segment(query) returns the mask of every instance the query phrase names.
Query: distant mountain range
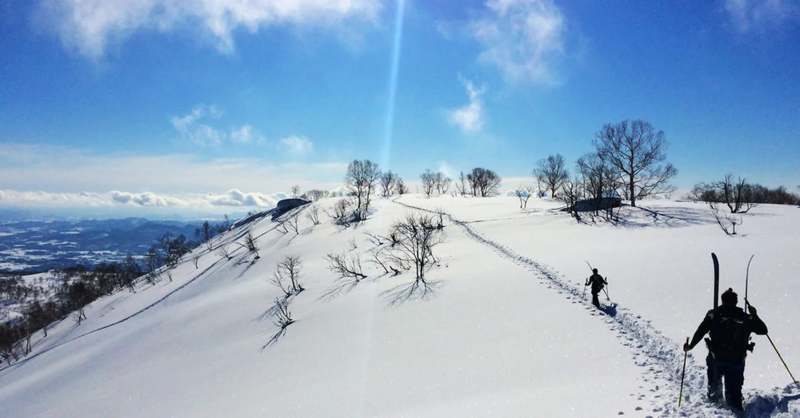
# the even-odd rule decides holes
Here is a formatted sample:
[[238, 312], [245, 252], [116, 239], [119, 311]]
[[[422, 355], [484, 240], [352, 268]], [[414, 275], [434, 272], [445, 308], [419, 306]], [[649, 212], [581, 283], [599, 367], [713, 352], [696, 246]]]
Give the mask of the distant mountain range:
[[0, 221], [0, 271], [25, 273], [36, 272], [82, 264], [88, 268], [103, 262], [120, 261], [128, 255], [141, 256], [157, 240], [167, 232], [175, 236], [182, 234], [189, 239], [194, 238], [194, 231], [201, 225], [203, 221], [154, 221], [141, 218], [127, 218], [123, 219], [83, 220], [10, 220]]

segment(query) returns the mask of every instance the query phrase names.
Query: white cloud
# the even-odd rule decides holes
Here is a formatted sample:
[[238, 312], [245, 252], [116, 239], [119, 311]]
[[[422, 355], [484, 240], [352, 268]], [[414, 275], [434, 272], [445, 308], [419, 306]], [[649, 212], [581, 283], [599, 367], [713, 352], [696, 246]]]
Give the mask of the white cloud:
[[237, 129], [232, 129], [230, 136], [231, 141], [235, 143], [245, 144], [249, 144], [254, 143], [261, 144], [265, 142], [265, 138], [260, 134], [255, 131], [251, 125], [245, 125]]
[[471, 81], [459, 77], [466, 89], [469, 97], [469, 103], [462, 107], [448, 111], [446, 115], [449, 123], [456, 126], [466, 133], [474, 133], [480, 131], [484, 123], [483, 105], [481, 97], [485, 90], [482, 86], [479, 90]]
[[292, 153], [297, 154], [305, 154], [313, 151], [313, 144], [308, 138], [301, 136], [297, 136], [293, 135], [288, 137], [282, 138], [279, 142], [280, 147], [285, 150]]
[[236, 144], [261, 144], [265, 143], [265, 138], [250, 125], [244, 125], [227, 131], [212, 125], [223, 116], [223, 112], [212, 106], [197, 104], [191, 112], [183, 116], [175, 116], [170, 119], [171, 123], [182, 139], [189, 141], [198, 146], [220, 147], [226, 140]]
[[205, 123], [200, 123], [201, 120], [214, 119], [219, 119], [223, 114], [215, 106], [200, 105], [196, 105], [190, 113], [181, 117], [174, 117], [170, 120], [173, 126], [183, 139], [189, 140], [196, 145], [203, 146], [212, 146], [219, 147], [228, 135], [223, 131], [215, 128]]
[[40, 191], [31, 192], [27, 191], [5, 190], [0, 190], [0, 206], [54, 207], [161, 207], [205, 209], [230, 206], [239, 207], [257, 207], [264, 208], [273, 207], [285, 194], [279, 193], [270, 195], [256, 192], [245, 193], [237, 189], [233, 189], [224, 194], [211, 193], [201, 194], [188, 194], [174, 195], [149, 192], [136, 193], [119, 191], [113, 191], [105, 193], [90, 193], [86, 192], [76, 193], [56, 193]]
[[800, 17], [800, 6], [791, 0], [725, 0], [724, 5], [725, 11], [728, 13], [732, 23], [738, 32], [743, 33], [754, 29], [763, 30], [773, 26], [779, 25], [788, 20], [797, 19]]
[[206, 201], [210, 204], [216, 206], [244, 206], [267, 207], [273, 207], [281, 198], [282, 194], [277, 195], [268, 195], [260, 193], [244, 193], [237, 189], [233, 189], [224, 195], [220, 195], [210, 194], [206, 196]]
[[[261, 190], [271, 193], [285, 190], [289, 185], [298, 184], [304, 189], [330, 189], [338, 186], [347, 166], [347, 162], [307, 163], [276, 163], [262, 158], [204, 159], [188, 154], [149, 155], [97, 154], [91, 150], [26, 144], [0, 143], [0, 177], [3, 188], [15, 190], [43, 190], [53, 193], [83, 190], [94, 193], [118, 190], [150, 191], [159, 195], [203, 194], [215, 190]], [[72, 199], [81, 199], [86, 202], [94, 201], [90, 194], [81, 197], [76, 194]], [[158, 202], [147, 197], [138, 196], [141, 202]], [[125, 200], [124, 195], [118, 195], [117, 199]]]
[[483, 19], [471, 23], [472, 36], [484, 45], [485, 49], [479, 56], [479, 60], [499, 68], [508, 79], [515, 81], [550, 84], [559, 82], [552, 66], [564, 53], [564, 36], [566, 29], [565, 17], [552, 0], [489, 0], [486, 5], [490, 13]]
[[139, 31], [170, 32], [180, 27], [200, 32], [201, 37], [210, 39], [221, 53], [231, 53], [234, 49], [233, 33], [243, 29], [253, 34], [262, 28], [279, 25], [292, 25], [300, 27], [337, 27], [350, 20], [374, 22], [382, 6], [382, 0], [136, 0], [44, 0], [41, 4], [40, 13], [57, 32], [65, 46], [85, 56], [95, 58], [103, 56], [110, 42], [120, 43]]
[[117, 191], [113, 191], [107, 194], [114, 203], [125, 204], [130, 204], [142, 206], [182, 207], [189, 206], [189, 203], [180, 198], [166, 195], [158, 195], [152, 192], [132, 193]]

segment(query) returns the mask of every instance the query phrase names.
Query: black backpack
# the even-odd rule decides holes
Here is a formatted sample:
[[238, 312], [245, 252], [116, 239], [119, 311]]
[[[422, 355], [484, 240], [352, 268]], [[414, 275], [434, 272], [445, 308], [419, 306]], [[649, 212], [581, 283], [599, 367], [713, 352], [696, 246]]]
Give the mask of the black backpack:
[[712, 338], [714, 345], [714, 354], [716, 359], [723, 362], [738, 363], [743, 362], [746, 356], [746, 352], [749, 348], [748, 343], [749, 336], [745, 328], [745, 319], [733, 316], [729, 316], [721, 313], [716, 334]]
[[594, 275], [590, 277], [592, 290], [593, 292], [598, 293], [604, 288], [603, 280], [602, 276], [596, 275]]

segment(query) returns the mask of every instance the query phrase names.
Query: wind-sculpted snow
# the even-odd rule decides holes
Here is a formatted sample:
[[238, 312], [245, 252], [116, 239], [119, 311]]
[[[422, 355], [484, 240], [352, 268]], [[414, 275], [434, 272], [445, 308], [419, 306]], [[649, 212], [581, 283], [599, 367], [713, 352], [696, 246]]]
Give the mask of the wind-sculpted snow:
[[[640, 398], [652, 397], [650, 417], [660, 416], [713, 417], [736, 416], [733, 412], [706, 402], [706, 371], [704, 359], [700, 359], [701, 365], [694, 362], [694, 356], [688, 355], [684, 382], [682, 407], [678, 409], [678, 403], [684, 359], [682, 347], [653, 327], [648, 320], [615, 303], [602, 306], [600, 314], [590, 303], [583, 288], [572, 285], [542, 263], [519, 254], [507, 246], [486, 237], [464, 222], [447, 213], [443, 213], [452, 223], [462, 229], [467, 236], [490, 248], [499, 255], [532, 271], [541, 282], [573, 302], [583, 304], [591, 314], [604, 319], [608, 327], [618, 335], [622, 345], [632, 348], [636, 354], [633, 359], [636, 365], [646, 369], [643, 380], [654, 386], [646, 393], [634, 394]], [[746, 417], [800, 417], [800, 407], [797, 402], [791, 406], [790, 402], [800, 399], [800, 393], [789, 386], [779, 393], [760, 393], [745, 390]], [[436, 211], [410, 205], [394, 200], [394, 202], [411, 209], [432, 213]]]

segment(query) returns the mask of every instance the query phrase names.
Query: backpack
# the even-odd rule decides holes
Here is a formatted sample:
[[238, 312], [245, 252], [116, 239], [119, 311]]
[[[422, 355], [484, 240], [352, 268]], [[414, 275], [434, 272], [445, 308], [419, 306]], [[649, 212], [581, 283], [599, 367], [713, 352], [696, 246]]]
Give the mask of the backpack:
[[599, 293], [604, 287], [603, 279], [601, 276], [597, 275], [593, 275], [590, 279], [591, 281], [592, 291], [596, 293]]
[[714, 356], [719, 361], [731, 363], [740, 363], [744, 361], [748, 347], [748, 343], [749, 335], [744, 335], [746, 334], [744, 318], [739, 318], [735, 316], [729, 316], [721, 313], [716, 334], [712, 338], [714, 345]]

